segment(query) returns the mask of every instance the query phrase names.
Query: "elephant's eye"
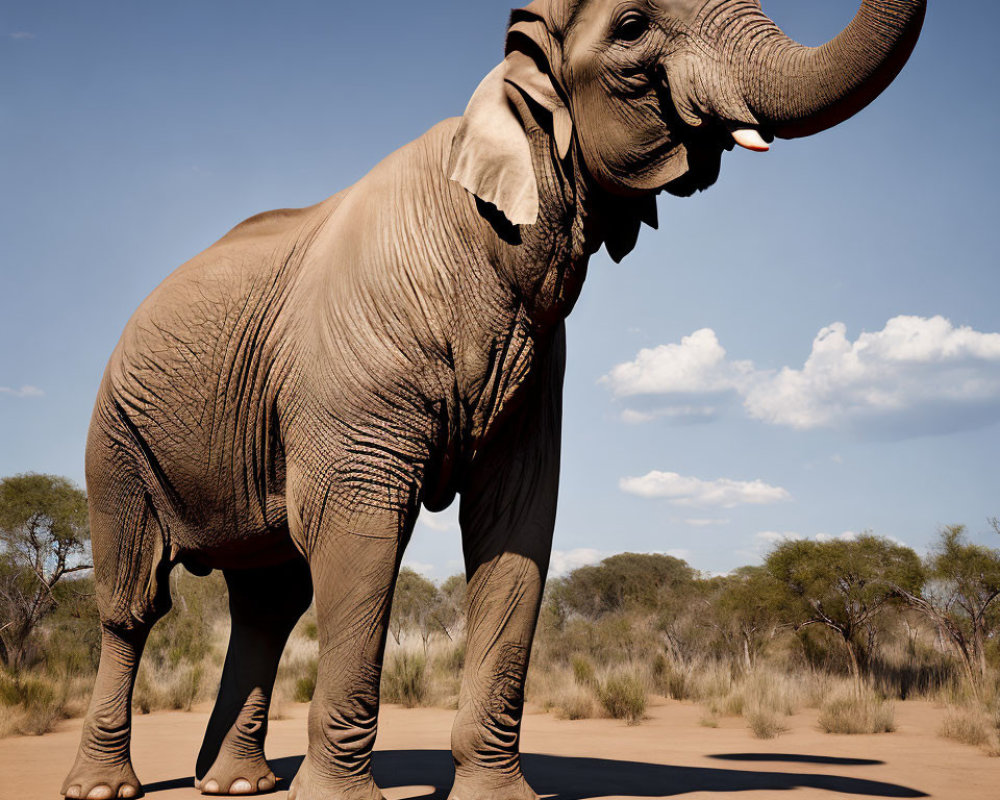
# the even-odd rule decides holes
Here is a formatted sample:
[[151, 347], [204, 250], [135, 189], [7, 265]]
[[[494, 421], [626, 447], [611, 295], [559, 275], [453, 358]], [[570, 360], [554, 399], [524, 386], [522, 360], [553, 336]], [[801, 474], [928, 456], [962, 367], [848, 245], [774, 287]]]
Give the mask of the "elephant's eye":
[[643, 36], [649, 27], [649, 19], [645, 16], [637, 12], [631, 12], [621, 19], [616, 27], [613, 35], [616, 40], [624, 42], [634, 42]]

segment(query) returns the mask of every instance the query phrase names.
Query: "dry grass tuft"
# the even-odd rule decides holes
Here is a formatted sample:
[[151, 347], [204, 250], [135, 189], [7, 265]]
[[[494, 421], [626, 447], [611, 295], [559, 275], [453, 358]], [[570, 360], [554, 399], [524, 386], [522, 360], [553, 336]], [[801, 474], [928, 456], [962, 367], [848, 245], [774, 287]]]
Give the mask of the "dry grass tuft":
[[52, 730], [57, 722], [67, 717], [67, 709], [75, 682], [68, 678], [58, 680], [41, 674], [37, 675], [29, 673], [13, 676], [0, 671], [0, 738], [13, 735], [42, 735]]
[[756, 739], [772, 739], [788, 730], [782, 723], [779, 716], [773, 712], [759, 707], [744, 713], [747, 724]]
[[983, 703], [974, 703], [967, 706], [950, 708], [938, 731], [941, 737], [980, 748], [990, 757], [1000, 757], [1000, 708], [994, 713]]
[[427, 679], [427, 657], [422, 653], [399, 649], [387, 657], [382, 673], [381, 696], [385, 702], [400, 704], [410, 708], [423, 705], [428, 692]]
[[601, 705], [611, 718], [624, 720], [630, 725], [638, 725], [644, 716], [647, 705], [647, 696], [645, 683], [637, 673], [628, 669], [613, 673], [598, 684], [597, 697]]
[[853, 687], [849, 690], [836, 693], [821, 705], [819, 717], [819, 725], [826, 733], [843, 734], [864, 734], [887, 733], [895, 730], [893, 704], [878, 697], [871, 689]]

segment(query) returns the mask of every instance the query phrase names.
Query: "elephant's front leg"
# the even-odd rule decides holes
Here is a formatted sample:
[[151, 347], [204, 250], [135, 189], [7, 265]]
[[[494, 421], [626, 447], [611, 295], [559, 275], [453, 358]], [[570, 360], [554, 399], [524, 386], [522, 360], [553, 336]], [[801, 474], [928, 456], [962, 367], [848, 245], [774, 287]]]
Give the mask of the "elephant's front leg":
[[562, 369], [561, 339], [544, 380], [538, 383], [522, 410], [506, 425], [480, 459], [463, 495], [460, 515], [468, 576], [468, 637], [464, 679], [451, 741], [457, 776], [449, 800], [533, 800], [537, 797], [521, 773], [519, 745], [526, 673], [549, 560], [555, 516], [558, 483]]
[[371, 752], [375, 740], [379, 699], [379, 685], [391, 599], [401, 553], [414, 519], [410, 507], [393, 509], [387, 497], [381, 510], [378, 500], [356, 498], [350, 491], [338, 497], [335, 490], [326, 490], [317, 512], [304, 511], [305, 537], [314, 588], [319, 634], [318, 676], [308, 718], [308, 747], [306, 757], [290, 789], [289, 800], [383, 800], [371, 773]]

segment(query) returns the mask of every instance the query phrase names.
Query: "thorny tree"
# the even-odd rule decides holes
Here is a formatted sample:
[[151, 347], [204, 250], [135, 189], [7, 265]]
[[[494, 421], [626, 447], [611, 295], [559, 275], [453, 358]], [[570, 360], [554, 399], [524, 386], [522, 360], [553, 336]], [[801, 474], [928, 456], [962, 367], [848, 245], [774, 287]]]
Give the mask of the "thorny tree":
[[849, 658], [852, 675], [858, 684], [877, 640], [879, 611], [898, 598], [899, 587], [917, 595], [923, 582], [923, 573], [919, 558], [911, 549], [865, 533], [854, 540], [812, 541], [792, 541], [781, 545], [768, 556], [765, 569], [777, 580], [785, 584], [801, 604], [794, 621], [796, 629], [812, 625], [821, 625], [838, 635], [844, 645]]
[[[979, 693], [988, 671], [986, 650], [989, 639], [1000, 627], [1000, 551], [967, 542], [963, 525], [944, 527], [934, 551], [927, 560], [928, 582], [921, 593], [900, 588], [900, 593], [909, 604], [924, 614], [937, 629], [942, 638], [951, 645], [960, 658], [975, 692]], [[989, 521], [1000, 534], [1000, 521], [995, 518]]]
[[38, 474], [24, 474], [0, 479], [0, 658], [8, 666], [17, 668], [24, 665], [30, 656], [32, 635], [41, 621], [56, 605], [53, 588], [65, 575], [89, 569], [91, 565], [85, 562], [89, 533], [86, 494], [66, 479], [57, 476]]

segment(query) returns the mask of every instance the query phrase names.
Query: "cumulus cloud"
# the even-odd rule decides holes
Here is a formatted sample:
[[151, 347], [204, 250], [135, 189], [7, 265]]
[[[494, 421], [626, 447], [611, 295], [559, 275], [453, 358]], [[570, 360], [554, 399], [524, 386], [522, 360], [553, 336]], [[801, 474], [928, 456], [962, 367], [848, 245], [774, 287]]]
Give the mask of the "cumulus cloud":
[[0, 395], [4, 395], [19, 398], [39, 398], [45, 395], [44, 391], [37, 387], [29, 385], [25, 385], [18, 388], [13, 388], [4, 386], [0, 386]]
[[566, 551], [562, 550], [552, 550], [550, 559], [549, 574], [553, 576], [559, 576], [567, 574], [580, 567], [597, 564], [610, 554], [606, 552], [591, 548], [578, 548]]
[[726, 353], [713, 330], [705, 328], [683, 338], [680, 344], [668, 344], [649, 349], [641, 349], [634, 361], [616, 365], [600, 382], [610, 387], [617, 398], [648, 394], [694, 394], [717, 393], [740, 389], [754, 370], [751, 362], [726, 360]]
[[899, 316], [889, 320], [881, 331], [861, 333], [855, 341], [849, 340], [846, 325], [837, 322], [821, 330], [813, 342], [811, 353], [801, 369], [787, 366], [777, 371], [759, 370], [749, 361], [729, 361], [714, 332], [706, 328], [677, 343], [641, 351], [634, 361], [619, 365], [602, 379], [620, 399], [647, 393], [668, 396], [670, 401], [666, 410], [642, 411], [627, 409], [622, 418], [631, 423], [647, 422], [657, 418], [690, 415], [692, 398], [700, 409], [706, 409], [708, 400], [733, 391], [742, 397], [746, 413], [757, 420], [802, 430], [824, 427], [838, 427], [876, 435], [902, 436], [970, 429], [1000, 420], [1000, 333], [983, 333], [966, 326], [956, 326], [943, 317]]
[[647, 423], [662, 418], [668, 418], [673, 420], [689, 422], [710, 421], [716, 417], [718, 413], [716, 407], [707, 405], [687, 405], [657, 408], [647, 411], [629, 408], [623, 411], [621, 417], [625, 423], [635, 425]]
[[745, 395], [745, 406], [750, 415], [767, 422], [803, 429], [841, 425], [864, 427], [869, 422], [894, 416], [904, 421], [923, 422], [931, 427], [965, 427], [971, 419], [935, 420], [943, 412], [970, 412], [973, 419], [985, 412], [994, 419], [1000, 418], [1000, 333], [980, 333], [968, 327], [956, 327], [944, 317], [900, 316], [890, 320], [882, 331], [861, 334], [855, 342], [849, 341], [845, 324], [836, 323], [823, 329], [814, 340], [811, 354], [801, 370], [787, 368], [755, 384]]
[[427, 528], [434, 531], [439, 532], [455, 531], [459, 530], [458, 513], [458, 509], [457, 504], [453, 504], [450, 508], [438, 513], [433, 513], [426, 510], [422, 510], [418, 518], [418, 523]]
[[683, 476], [672, 472], [652, 471], [643, 476], [622, 478], [619, 483], [623, 492], [646, 498], [665, 498], [675, 505], [686, 506], [714, 506], [730, 508], [745, 504], [762, 505], [789, 500], [791, 496], [784, 488], [772, 486], [760, 480], [740, 481], [724, 478], [709, 480]]

